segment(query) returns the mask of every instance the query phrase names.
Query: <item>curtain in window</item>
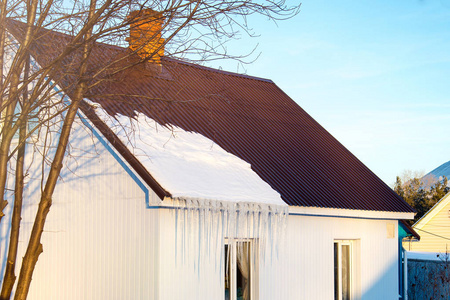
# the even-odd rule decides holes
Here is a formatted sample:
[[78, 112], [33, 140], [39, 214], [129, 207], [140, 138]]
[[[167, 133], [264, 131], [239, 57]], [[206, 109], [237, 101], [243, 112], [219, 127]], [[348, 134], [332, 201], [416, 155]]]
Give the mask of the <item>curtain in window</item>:
[[350, 266], [350, 246], [348, 245], [342, 245], [342, 255], [341, 253], [342, 259], [342, 300], [350, 300], [350, 271], [351, 273]]
[[231, 269], [230, 260], [230, 255], [231, 257], [230, 249], [231, 247], [230, 246], [226, 244], [225, 247], [225, 272], [225, 300], [230, 300], [231, 295], [230, 292], [231, 285], [230, 282], [231, 272], [230, 267]]
[[249, 244], [248, 242], [240, 242], [242, 243], [237, 243], [237, 262], [239, 269], [241, 273], [244, 278], [243, 287], [243, 299], [245, 300], [249, 300], [249, 281], [250, 273]]

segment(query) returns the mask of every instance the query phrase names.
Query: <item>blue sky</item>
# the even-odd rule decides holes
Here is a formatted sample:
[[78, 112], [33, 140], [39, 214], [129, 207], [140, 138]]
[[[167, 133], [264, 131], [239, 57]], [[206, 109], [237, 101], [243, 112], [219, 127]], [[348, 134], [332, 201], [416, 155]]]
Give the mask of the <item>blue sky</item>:
[[[450, 160], [450, 139], [447, 134], [450, 123], [450, 0], [434, 0], [356, 1], [306, 0], [302, 2], [301, 12], [295, 18], [275, 24], [262, 18], [250, 18], [252, 26], [261, 36], [254, 38], [243, 37], [239, 42], [230, 45], [231, 50], [245, 51], [258, 44], [258, 51], [262, 53], [256, 62], [245, 66], [245, 73], [271, 79], [374, 172], [388, 184], [393, 184], [396, 176], [407, 170], [428, 172], [441, 164]], [[236, 63], [223, 61], [213, 64], [227, 70], [244, 72]]]

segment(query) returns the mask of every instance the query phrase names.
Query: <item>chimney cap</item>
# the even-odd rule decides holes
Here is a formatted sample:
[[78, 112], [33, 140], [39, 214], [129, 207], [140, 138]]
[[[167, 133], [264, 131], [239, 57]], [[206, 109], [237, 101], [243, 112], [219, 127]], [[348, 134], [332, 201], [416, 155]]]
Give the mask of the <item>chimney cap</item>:
[[154, 19], [162, 19], [163, 15], [162, 12], [156, 11], [150, 8], [145, 9], [135, 10], [134, 10], [130, 12], [128, 16], [127, 15], [127, 20], [132, 23], [138, 22], [141, 21], [147, 21], [151, 20], [154, 21]]

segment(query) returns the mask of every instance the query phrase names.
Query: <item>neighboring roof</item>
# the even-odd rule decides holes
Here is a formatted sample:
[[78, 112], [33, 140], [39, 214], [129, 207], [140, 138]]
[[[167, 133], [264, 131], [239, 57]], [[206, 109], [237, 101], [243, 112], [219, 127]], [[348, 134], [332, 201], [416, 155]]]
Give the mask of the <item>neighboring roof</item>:
[[[283, 201], [292, 206], [320, 207], [399, 212], [414, 212], [414, 210], [281, 90], [272, 81], [208, 68], [169, 58], [162, 58], [163, 72], [157, 74], [151, 66], [141, 64], [113, 76], [104, 75], [108, 80], [102, 81], [93, 89], [88, 97], [92, 101], [98, 103], [110, 117], [122, 116], [129, 117], [143, 115], [159, 124], [175, 127], [187, 132], [197, 133], [212, 141], [223, 149], [250, 164], [253, 171], [281, 195]], [[59, 46], [68, 43], [71, 37], [52, 31], [43, 31], [43, 35], [33, 43], [32, 53], [40, 65], [44, 66], [59, 53]], [[96, 65], [126, 56], [128, 49], [98, 43], [91, 54], [91, 64]], [[60, 84], [67, 94], [71, 95], [71, 75], [63, 75]], [[64, 69], [73, 70], [80, 58], [75, 55], [62, 62]], [[21, 36], [19, 26], [15, 23], [10, 30], [19, 41]], [[161, 186], [161, 195], [172, 193], [155, 178], [156, 184]], [[108, 136], [108, 128], [103, 125], [102, 132]], [[116, 142], [119, 152], [126, 150]]]
[[442, 164], [428, 173], [422, 177], [422, 181], [426, 183], [430, 182], [430, 183], [434, 184], [438, 180], [443, 180], [444, 176], [448, 178], [450, 178], [450, 161], [447, 162]]
[[400, 219], [399, 224], [404, 231], [405, 231], [406, 235], [407, 236], [411, 236], [417, 239], [418, 240], [420, 240], [420, 236], [405, 220], [401, 220]]
[[450, 193], [448, 193], [437, 202], [433, 207], [414, 224], [413, 224], [412, 228], [419, 230], [420, 230], [430, 221], [450, 202]]

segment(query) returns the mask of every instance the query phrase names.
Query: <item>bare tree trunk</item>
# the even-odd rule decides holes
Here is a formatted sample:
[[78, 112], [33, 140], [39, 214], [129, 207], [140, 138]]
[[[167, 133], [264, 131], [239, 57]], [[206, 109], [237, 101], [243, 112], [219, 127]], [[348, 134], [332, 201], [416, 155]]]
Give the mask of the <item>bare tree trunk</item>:
[[4, 56], [6, 40], [6, 31], [5, 24], [7, 11], [7, 0], [0, 0], [0, 91], [1, 95], [0, 102], [0, 108], [4, 107], [3, 106], [3, 96], [4, 98], [3, 92], [4, 94], [3, 85], [3, 78]]
[[[1, 12], [0, 13], [0, 91], [1, 95], [0, 102], [1, 113], [3, 110], [3, 100], [4, 96], [3, 77], [3, 67], [5, 63], [4, 60], [4, 55], [6, 39], [6, 31], [5, 24], [6, 16], [7, 0], [1, 0], [0, 7]], [[8, 202], [7, 202], [2, 195], [0, 198], [0, 222], [4, 215], [3, 210], [7, 206]]]
[[[27, 297], [33, 274], [39, 256], [43, 251], [43, 247], [41, 243], [41, 239], [46, 219], [52, 203], [52, 197], [62, 166], [71, 131], [78, 109], [88, 85], [87, 84], [88, 79], [85, 76], [88, 65], [88, 59], [92, 47], [92, 43], [85, 43], [83, 49], [83, 56], [79, 72], [79, 79], [75, 93], [64, 121], [56, 151], [41, 198], [36, 215], [31, 234], [26, 253], [23, 259], [14, 300], [25, 300]], [[92, 19], [95, 12], [96, 0], [92, 0], [90, 4], [89, 18], [88, 21]], [[86, 34], [84, 40], [88, 41], [92, 34], [93, 28], [91, 27]]]
[[3, 96], [4, 91], [3, 86], [3, 80], [4, 72], [3, 74], [4, 61], [4, 57], [6, 41], [6, 30], [5, 23], [6, 25], [7, 5], [7, 0], [0, 0], [0, 91], [1, 95], [0, 102], [0, 108], [3, 108]]
[[[26, 145], [27, 129], [27, 119], [20, 123], [19, 133], [19, 148], [17, 154], [17, 158], [15, 170], [15, 195], [13, 212], [11, 224], [11, 231], [7, 261], [2, 288], [0, 295], [0, 300], [6, 300], [10, 299], [12, 290], [16, 279], [15, 270], [17, 255], [22, 210], [24, 183], [24, 165]], [[30, 58], [28, 55], [24, 73], [24, 82], [27, 82], [29, 72]], [[23, 108], [28, 100], [28, 89], [25, 87], [23, 94]]]
[[9, 158], [9, 153], [12, 139], [15, 133], [12, 129], [13, 127], [13, 119], [14, 113], [18, 100], [19, 85], [21, 80], [21, 74], [28, 57], [26, 54], [32, 39], [33, 23], [35, 22], [38, 0], [30, 0], [28, 7], [28, 24], [26, 34], [23, 43], [19, 49], [17, 54], [18, 60], [16, 66], [12, 72], [8, 99], [7, 103], [3, 103], [6, 107], [6, 114], [1, 134], [2, 139], [0, 145], [0, 223], [4, 215], [4, 209], [8, 203], [5, 199], [5, 194], [7, 178], [7, 169]]

